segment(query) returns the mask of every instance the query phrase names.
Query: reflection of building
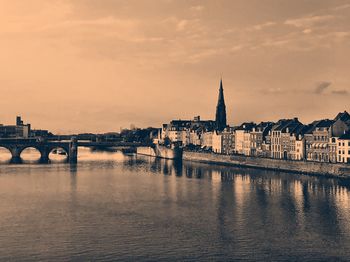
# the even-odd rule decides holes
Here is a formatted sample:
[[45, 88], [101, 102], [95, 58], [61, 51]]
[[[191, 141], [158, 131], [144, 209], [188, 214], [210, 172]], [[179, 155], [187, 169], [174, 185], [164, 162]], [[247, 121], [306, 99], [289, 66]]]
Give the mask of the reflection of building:
[[9, 138], [28, 138], [30, 135], [31, 129], [31, 125], [29, 124], [24, 124], [20, 116], [17, 116], [16, 119], [16, 125], [0, 125], [0, 137]]
[[350, 163], [350, 133], [342, 135], [338, 139], [337, 154], [338, 162], [343, 163]]

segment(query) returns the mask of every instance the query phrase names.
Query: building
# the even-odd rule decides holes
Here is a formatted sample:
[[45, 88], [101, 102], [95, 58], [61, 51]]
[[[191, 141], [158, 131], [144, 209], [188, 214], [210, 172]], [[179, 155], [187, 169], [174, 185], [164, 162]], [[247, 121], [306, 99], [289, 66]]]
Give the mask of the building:
[[333, 163], [337, 163], [337, 150], [338, 138], [336, 137], [333, 137], [329, 138], [328, 149], [329, 147], [329, 162]]
[[251, 147], [250, 149], [251, 144], [250, 137], [250, 133], [256, 126], [256, 124], [252, 122], [248, 122], [244, 123], [235, 129], [234, 135], [235, 143], [235, 147], [234, 152], [238, 154], [251, 155]]
[[312, 134], [313, 138], [312, 140], [311, 147], [308, 148], [308, 159], [313, 161], [324, 162], [329, 162], [329, 140], [332, 136], [332, 131], [334, 123], [334, 120], [325, 119], [323, 120], [318, 121], [312, 130]]
[[220, 85], [219, 92], [218, 101], [216, 109], [216, 116], [215, 120], [216, 126], [216, 130], [221, 131], [222, 131], [226, 128], [227, 124], [226, 113], [226, 108], [224, 98], [224, 93], [223, 89], [222, 78], [220, 81]]
[[305, 134], [306, 156], [307, 161], [327, 162], [335, 163], [338, 159], [337, 154], [337, 138], [341, 136], [350, 130], [350, 115], [345, 111], [340, 113], [332, 120], [326, 119], [314, 121], [311, 125], [313, 127]]
[[213, 132], [212, 139], [212, 151], [215, 153], [222, 154], [223, 143], [223, 139], [222, 133], [216, 130]]
[[303, 126], [303, 124], [299, 122], [298, 117], [293, 119], [281, 119], [272, 127], [271, 132], [271, 157], [279, 159], [292, 159], [292, 150], [295, 146], [293, 139], [291, 139], [292, 134], [297, 130]]
[[251, 135], [249, 131], [243, 133], [243, 154], [247, 156], [251, 156]]
[[27, 138], [30, 136], [31, 130], [31, 125], [29, 124], [24, 124], [20, 116], [17, 116], [16, 119], [16, 125], [0, 125], [0, 137], [5, 138]]
[[304, 136], [305, 132], [309, 129], [308, 126], [302, 125], [300, 125], [292, 131], [290, 138], [290, 148], [289, 159], [294, 160], [304, 160], [305, 156], [305, 141]]
[[333, 120], [334, 122], [332, 126], [332, 136], [337, 137], [343, 136], [344, 132], [346, 133], [350, 131], [350, 114], [346, 111], [342, 112], [340, 112]]
[[235, 145], [234, 128], [226, 127], [222, 133], [222, 153], [227, 155], [232, 154], [234, 153]]
[[52, 136], [54, 135], [47, 130], [35, 129], [31, 129], [30, 132], [30, 137], [47, 137]]
[[201, 144], [201, 140], [200, 138], [202, 133], [202, 129], [200, 128], [195, 128], [187, 131], [188, 136], [187, 136], [189, 140], [187, 144], [185, 145], [191, 145], [200, 146]]
[[251, 150], [250, 154], [253, 156], [262, 156], [267, 155], [264, 153], [264, 149], [266, 151], [269, 147], [265, 146], [267, 145], [263, 143], [266, 142], [266, 138], [274, 123], [270, 122], [262, 122], [255, 127], [254, 126], [250, 134], [250, 144]]
[[350, 163], [350, 133], [348, 133], [341, 136], [337, 139], [337, 158], [338, 162], [343, 163]]
[[209, 132], [215, 130], [216, 122], [212, 120], [201, 120], [199, 116], [197, 116], [192, 120], [173, 120], [168, 124], [164, 124], [160, 132], [160, 137], [163, 142], [165, 138], [169, 138], [173, 142], [178, 142], [184, 146], [191, 145], [201, 145], [201, 139], [200, 141], [201, 134], [205, 132]]
[[206, 132], [202, 133], [201, 138], [201, 147], [208, 150], [212, 150], [213, 144], [213, 134], [214, 132], [212, 131], [210, 132]]

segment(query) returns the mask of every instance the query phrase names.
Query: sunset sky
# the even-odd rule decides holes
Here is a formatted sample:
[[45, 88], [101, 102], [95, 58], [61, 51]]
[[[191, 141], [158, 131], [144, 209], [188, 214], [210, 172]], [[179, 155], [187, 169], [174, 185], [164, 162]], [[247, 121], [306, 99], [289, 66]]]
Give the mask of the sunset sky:
[[30, 122], [34, 128], [42, 128], [61, 133], [70, 132], [96, 132], [119, 131], [120, 127], [128, 127], [132, 124], [141, 127], [156, 126], [175, 118], [187, 119], [199, 114], [204, 119], [214, 119], [220, 78], [222, 75], [229, 123], [238, 124], [244, 121], [275, 120], [297, 116], [305, 123], [322, 118], [333, 118], [339, 111], [350, 110], [350, 1], [332, 0], [223, 0], [61, 0], [0, 0], [0, 88], [1, 92], [0, 123], [13, 124], [17, 114], [21, 114], [26, 122]]

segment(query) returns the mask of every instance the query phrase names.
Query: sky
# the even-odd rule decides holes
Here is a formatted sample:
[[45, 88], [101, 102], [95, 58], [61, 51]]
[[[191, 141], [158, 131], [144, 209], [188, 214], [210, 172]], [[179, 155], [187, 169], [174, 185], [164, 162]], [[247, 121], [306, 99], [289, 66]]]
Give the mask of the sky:
[[0, 0], [0, 88], [1, 92], [0, 123], [13, 125], [16, 115], [20, 115], [35, 128], [48, 129], [56, 133], [81, 132], [102, 132], [119, 131], [121, 127], [128, 128], [132, 124], [138, 127], [158, 126], [173, 119], [190, 119], [197, 115], [204, 119], [214, 119], [220, 80], [222, 76], [229, 124], [239, 124], [245, 121], [276, 121], [281, 118], [299, 117], [302, 122], [307, 123], [315, 119], [334, 118], [338, 112], [350, 109], [350, 1], [336, 0], [150, 0]]

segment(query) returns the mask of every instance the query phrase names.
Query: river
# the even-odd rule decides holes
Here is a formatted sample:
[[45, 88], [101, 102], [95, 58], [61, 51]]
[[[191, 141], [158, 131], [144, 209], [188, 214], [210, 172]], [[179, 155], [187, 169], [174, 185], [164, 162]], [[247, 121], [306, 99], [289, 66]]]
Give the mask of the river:
[[181, 163], [140, 156], [125, 156], [120, 153], [91, 152], [87, 149], [79, 149], [78, 165], [73, 165], [57, 162], [49, 164], [35, 164], [31, 158], [20, 165], [7, 164], [4, 160], [0, 165], [0, 260], [23, 261], [98, 261], [153, 260], [172, 261], [185, 260], [189, 261], [258, 260], [298, 261], [313, 260], [350, 260], [350, 185], [345, 181], [277, 172], [235, 168], [185, 162]]

